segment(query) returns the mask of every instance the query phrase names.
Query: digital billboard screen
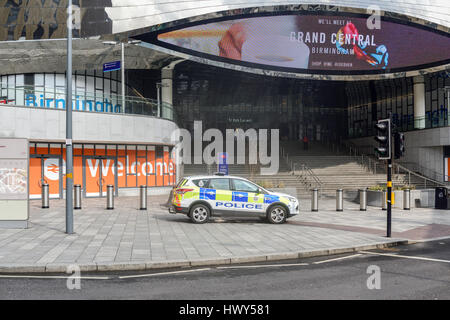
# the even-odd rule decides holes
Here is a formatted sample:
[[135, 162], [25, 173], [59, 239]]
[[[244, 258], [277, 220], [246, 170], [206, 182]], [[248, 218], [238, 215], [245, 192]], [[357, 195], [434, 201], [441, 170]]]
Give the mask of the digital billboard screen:
[[450, 36], [410, 25], [381, 20], [379, 29], [368, 26], [367, 19], [360, 17], [320, 15], [281, 15], [279, 16], [259, 16], [200, 24], [159, 33], [156, 38], [158, 44], [177, 50], [214, 59], [247, 65], [254, 64], [267, 68], [287, 68], [312, 72], [316, 71], [372, 72], [389, 72], [393, 70], [409, 69], [418, 66], [443, 64], [450, 62]]

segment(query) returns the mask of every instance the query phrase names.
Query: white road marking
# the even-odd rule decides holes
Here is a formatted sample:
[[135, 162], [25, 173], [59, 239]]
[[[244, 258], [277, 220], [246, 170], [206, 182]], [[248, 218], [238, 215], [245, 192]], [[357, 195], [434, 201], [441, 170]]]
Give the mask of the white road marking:
[[254, 265], [236, 266], [232, 266], [218, 267], [215, 269], [228, 269], [247, 268], [255, 268], [274, 267], [278, 267], [297, 266], [303, 266], [310, 265], [307, 263], [299, 263], [297, 264], [281, 264], [263, 265]]
[[355, 254], [353, 255], [347, 256], [331, 259], [325, 260], [314, 262], [312, 263], [315, 264], [320, 264], [330, 262], [337, 261], [345, 259], [352, 258], [357, 256], [361, 256], [363, 254]]
[[203, 268], [201, 269], [187, 270], [168, 272], [154, 273], [150, 274], [136, 275], [124, 276], [118, 278], [120, 279], [134, 278], [147, 277], [162, 275], [175, 274], [194, 272], [210, 270], [212, 268]]
[[108, 277], [95, 277], [83, 276], [79, 277], [73, 276], [41, 276], [21, 275], [8, 275], [2, 274], [4, 275], [0, 275], [0, 278], [21, 278], [40, 279], [66, 279], [70, 278], [72, 279], [91, 280], [108, 280], [112, 278]]
[[430, 258], [415, 256], [406, 256], [402, 255], [394, 254], [381, 253], [364, 251], [360, 251], [361, 253], [374, 255], [385, 256], [401, 258], [417, 260], [429, 261], [436, 262], [450, 263], [450, 260], [447, 260]]

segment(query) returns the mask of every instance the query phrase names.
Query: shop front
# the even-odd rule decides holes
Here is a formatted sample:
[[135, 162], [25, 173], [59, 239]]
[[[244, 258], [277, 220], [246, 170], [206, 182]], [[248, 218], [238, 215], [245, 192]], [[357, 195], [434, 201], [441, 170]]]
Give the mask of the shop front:
[[[151, 145], [144, 145], [94, 144], [74, 144], [74, 184], [81, 184], [84, 197], [101, 197], [106, 196], [106, 185], [114, 185], [115, 194], [119, 195], [119, 190], [125, 188], [137, 188], [142, 185], [150, 187], [165, 187], [174, 185], [176, 181], [175, 159], [171, 155], [171, 146]], [[63, 198], [65, 187], [65, 161], [66, 157], [64, 144], [52, 143], [30, 143], [30, 198], [37, 199], [41, 197], [42, 184], [49, 184], [50, 198]]]

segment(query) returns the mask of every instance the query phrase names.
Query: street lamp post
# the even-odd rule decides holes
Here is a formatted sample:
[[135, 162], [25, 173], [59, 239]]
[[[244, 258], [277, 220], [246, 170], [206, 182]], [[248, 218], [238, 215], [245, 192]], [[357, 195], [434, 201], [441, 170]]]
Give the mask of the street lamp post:
[[125, 113], [125, 71], [125, 65], [124, 48], [124, 44], [122, 41], [121, 46], [121, 89], [122, 99], [123, 113]]
[[72, 0], [69, 0], [67, 12], [68, 16], [67, 23], [67, 59], [66, 82], [66, 234], [73, 234], [73, 162], [72, 137], [72, 28], [73, 24], [72, 19]]
[[125, 113], [125, 106], [126, 102], [125, 95], [125, 53], [124, 55], [125, 48], [125, 44], [138, 44], [142, 42], [139, 40], [130, 40], [126, 42], [108, 41], [104, 41], [103, 44], [112, 45], [116, 45], [120, 43], [121, 45], [121, 87], [122, 103], [123, 113]]

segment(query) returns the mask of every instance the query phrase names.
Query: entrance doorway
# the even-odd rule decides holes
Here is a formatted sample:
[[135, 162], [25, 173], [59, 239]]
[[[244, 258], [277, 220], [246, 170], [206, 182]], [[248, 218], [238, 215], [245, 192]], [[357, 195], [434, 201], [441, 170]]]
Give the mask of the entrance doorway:
[[36, 180], [36, 185], [30, 186], [30, 189], [34, 189], [39, 190], [38, 196], [40, 199], [40, 193], [42, 189], [42, 184], [47, 183], [49, 186], [49, 198], [63, 198], [63, 160], [61, 156], [49, 155], [30, 155], [30, 168], [31, 174], [39, 176], [40, 178]]
[[107, 185], [113, 185], [115, 196], [118, 196], [117, 179], [117, 157], [107, 156], [85, 156], [83, 159], [83, 173], [84, 197], [106, 197]]

